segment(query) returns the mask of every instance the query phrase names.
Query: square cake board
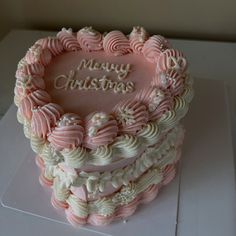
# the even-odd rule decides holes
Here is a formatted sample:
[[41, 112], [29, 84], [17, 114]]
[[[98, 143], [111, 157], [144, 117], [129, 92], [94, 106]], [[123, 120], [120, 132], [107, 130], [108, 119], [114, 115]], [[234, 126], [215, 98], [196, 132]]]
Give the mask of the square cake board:
[[[82, 227], [78, 230], [79, 235], [159, 235], [165, 236], [180, 235], [192, 235], [200, 229], [203, 233], [195, 235], [207, 235], [202, 226], [209, 223], [213, 225], [221, 218], [229, 220], [224, 222], [226, 222], [228, 233], [233, 232], [231, 221], [234, 219], [232, 205], [234, 197], [233, 173], [231, 140], [229, 130], [224, 87], [222, 82], [215, 82], [213, 87], [211, 81], [204, 80], [195, 82], [196, 97], [191, 105], [191, 110], [185, 119], [184, 124], [187, 130], [184, 146], [184, 151], [182, 159], [181, 184], [177, 175], [175, 179], [171, 184], [162, 189], [157, 198], [149, 204], [139, 207], [133, 216], [129, 218], [126, 224], [121, 221], [116, 222], [104, 227], [96, 227], [90, 226]], [[61, 223], [68, 224], [63, 212], [53, 209], [50, 203], [50, 195], [51, 190], [43, 188], [39, 185], [38, 178], [39, 172], [34, 161], [35, 154], [30, 149], [29, 144], [25, 146], [25, 139], [23, 135], [22, 126], [17, 123], [16, 118], [16, 109], [13, 105], [2, 121], [0, 129], [1, 133], [7, 133], [6, 139], [0, 143], [1, 149], [10, 150], [3, 152], [6, 155], [1, 157], [10, 159], [16, 157], [22, 160], [21, 166], [16, 170], [16, 174], [10, 182], [1, 200], [3, 206], [46, 219]], [[15, 149], [9, 149], [10, 143]], [[216, 227], [216, 235], [220, 235]], [[204, 217], [199, 219], [199, 213]], [[221, 227], [223, 232], [225, 232], [225, 227]], [[215, 215], [220, 212], [219, 216]]]

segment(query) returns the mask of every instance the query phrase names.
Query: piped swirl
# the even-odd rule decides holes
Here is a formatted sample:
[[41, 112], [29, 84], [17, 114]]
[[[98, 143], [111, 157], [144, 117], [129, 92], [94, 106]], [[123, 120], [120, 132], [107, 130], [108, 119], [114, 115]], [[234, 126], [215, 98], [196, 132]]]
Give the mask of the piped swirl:
[[60, 118], [56, 125], [56, 126], [48, 136], [48, 141], [52, 143], [50, 144], [57, 150], [61, 150], [65, 148], [70, 149], [74, 149], [80, 145], [82, 143], [83, 139], [84, 129], [82, 125], [82, 121], [80, 117], [78, 115], [71, 113], [67, 113], [60, 117]]
[[104, 37], [103, 42], [104, 51], [109, 54], [111, 54], [115, 56], [119, 56], [124, 55], [128, 53], [132, 52], [132, 50], [130, 47], [129, 41], [125, 35], [122, 32], [118, 31], [111, 31]]
[[62, 29], [57, 35], [57, 36], [62, 44], [63, 48], [67, 51], [77, 51], [81, 49], [81, 48], [77, 40], [76, 35], [74, 35], [71, 28], [67, 29], [66, 28], [62, 28]]
[[57, 122], [63, 113], [63, 112], [62, 108], [58, 105], [53, 103], [49, 103], [41, 107], [38, 107], [32, 110], [33, 111], [31, 125], [32, 130], [35, 135], [39, 137], [46, 138], [48, 134], [49, 133], [50, 133], [55, 126]]
[[106, 145], [109, 144], [115, 140], [113, 139], [117, 136], [118, 130], [117, 121], [110, 115], [107, 114], [103, 112], [97, 112], [99, 113], [94, 113], [89, 115], [85, 120], [86, 134], [84, 141], [84, 145], [88, 148], [94, 149], [95, 148], [102, 145]]
[[91, 27], [85, 27], [78, 31], [77, 35], [77, 39], [82, 49], [88, 52], [95, 51], [99, 51], [103, 49], [103, 47], [102, 42], [103, 38], [101, 33], [95, 30]]

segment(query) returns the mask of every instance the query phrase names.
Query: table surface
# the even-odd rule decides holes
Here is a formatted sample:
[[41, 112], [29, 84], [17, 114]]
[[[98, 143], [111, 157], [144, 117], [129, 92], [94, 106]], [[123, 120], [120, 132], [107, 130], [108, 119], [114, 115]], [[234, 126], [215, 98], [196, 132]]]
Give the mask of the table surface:
[[[211, 42], [188, 40], [180, 40], [170, 39], [173, 46], [183, 51], [189, 61], [191, 74], [197, 79], [207, 79], [224, 80], [228, 85], [229, 103], [231, 133], [234, 141], [235, 133], [235, 113], [236, 95], [235, 97], [236, 85], [235, 75], [236, 69], [235, 65], [236, 57], [236, 43], [227, 43]], [[16, 30], [9, 33], [0, 43], [0, 59], [1, 67], [0, 74], [1, 78], [0, 83], [0, 116], [3, 116], [13, 101], [13, 91], [15, 80], [14, 76], [17, 63], [24, 55], [26, 51], [38, 38], [47, 36], [54, 33], [52, 32]], [[55, 235], [75, 235], [76, 231], [71, 228], [64, 225], [50, 222], [46, 220], [31, 216], [15, 211], [0, 207], [0, 235], [14, 235], [12, 228], [16, 227], [19, 235], [32, 235], [33, 231], [37, 232], [36, 235], [47, 235], [48, 229], [53, 228]], [[13, 177], [16, 170], [20, 165], [20, 160], [11, 159], [9, 160], [0, 160], [2, 168], [0, 175], [0, 196], [8, 184], [5, 182]], [[191, 231], [185, 221], [185, 228], [179, 228], [178, 235], [186, 235]], [[188, 221], [196, 220], [198, 223], [206, 219], [207, 214], [201, 219], [193, 219], [197, 214], [192, 214]], [[212, 235], [195, 228], [195, 235]], [[182, 198], [183, 201], [187, 201], [194, 196], [186, 195], [187, 199]], [[184, 188], [189, 188], [188, 183], [183, 183]], [[183, 211], [179, 218], [183, 217], [187, 212]], [[191, 210], [198, 211], [195, 204]], [[214, 219], [208, 222], [213, 225], [215, 224]], [[217, 235], [217, 225], [215, 225], [215, 235]], [[27, 140], [24, 140], [26, 146], [29, 145]], [[187, 173], [187, 176], [191, 177], [191, 173]], [[223, 217], [225, 212], [221, 212]], [[186, 161], [185, 165], [190, 164]], [[204, 191], [207, 189], [200, 189]], [[235, 145], [232, 147], [235, 149]]]

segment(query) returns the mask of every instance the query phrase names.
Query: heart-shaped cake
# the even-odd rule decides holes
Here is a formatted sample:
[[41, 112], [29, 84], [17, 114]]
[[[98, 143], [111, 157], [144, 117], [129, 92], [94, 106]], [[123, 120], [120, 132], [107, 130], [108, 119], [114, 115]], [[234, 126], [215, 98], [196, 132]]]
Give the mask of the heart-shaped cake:
[[95, 225], [102, 225], [107, 224], [116, 219], [124, 218], [133, 214], [140, 203], [147, 203], [155, 198], [160, 188], [168, 183], [174, 178], [176, 171], [176, 164], [179, 160], [184, 133], [183, 129], [179, 122], [186, 114], [193, 95], [192, 80], [187, 71], [187, 62], [181, 51], [172, 48], [168, 40], [159, 35], [150, 36], [143, 27], [135, 27], [128, 36], [117, 30], [102, 34], [91, 27], [85, 27], [75, 33], [70, 29], [63, 28], [56, 36], [39, 39], [27, 52], [18, 65], [16, 76], [15, 94], [14, 101], [18, 108], [17, 117], [19, 122], [23, 124], [25, 136], [30, 139], [32, 150], [37, 153], [36, 162], [41, 170], [40, 181], [43, 185], [51, 186], [53, 191], [51, 201], [53, 206], [65, 209], [67, 219], [74, 225], [80, 225], [88, 223]]

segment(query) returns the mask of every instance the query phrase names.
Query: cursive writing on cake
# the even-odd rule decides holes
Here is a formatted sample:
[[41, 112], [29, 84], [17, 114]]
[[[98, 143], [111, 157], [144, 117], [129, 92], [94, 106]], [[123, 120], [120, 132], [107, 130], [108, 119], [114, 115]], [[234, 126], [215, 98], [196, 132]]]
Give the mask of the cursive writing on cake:
[[[67, 90], [103, 90], [101, 91], [113, 90], [114, 93], [130, 93], [134, 91], [135, 84], [131, 81], [126, 82], [122, 81], [128, 74], [131, 70], [131, 64], [115, 64], [107, 62], [102, 62], [104, 63], [97, 62], [93, 59], [82, 59], [78, 67], [74, 70], [70, 70], [68, 75], [61, 75], [57, 76], [54, 80], [54, 88], [60, 90], [62, 89]], [[82, 79], [79, 76], [79, 71], [83, 69], [87, 69], [90, 71], [96, 70], [100, 70], [108, 72], [116, 72], [118, 79], [118, 81], [113, 81], [109, 79], [107, 75], [103, 75], [99, 77], [88, 76]]]

